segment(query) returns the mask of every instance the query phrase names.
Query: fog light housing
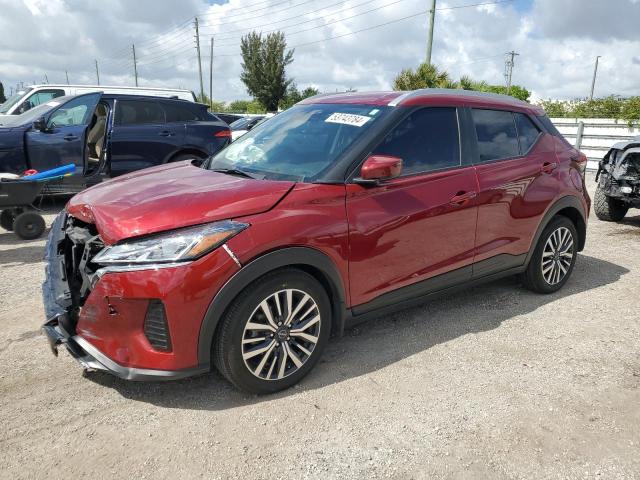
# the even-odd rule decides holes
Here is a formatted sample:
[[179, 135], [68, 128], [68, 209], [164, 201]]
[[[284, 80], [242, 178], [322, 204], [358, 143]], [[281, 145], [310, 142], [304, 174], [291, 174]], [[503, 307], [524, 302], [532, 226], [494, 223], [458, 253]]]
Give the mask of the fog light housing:
[[619, 190], [621, 191], [619, 192], [626, 194], [630, 194], [633, 192], [633, 188], [629, 186], [621, 186]]
[[151, 345], [154, 349], [166, 352], [170, 352], [172, 349], [170, 335], [166, 319], [166, 313], [163, 303], [159, 300], [154, 299], [149, 302], [144, 322], [144, 334]]

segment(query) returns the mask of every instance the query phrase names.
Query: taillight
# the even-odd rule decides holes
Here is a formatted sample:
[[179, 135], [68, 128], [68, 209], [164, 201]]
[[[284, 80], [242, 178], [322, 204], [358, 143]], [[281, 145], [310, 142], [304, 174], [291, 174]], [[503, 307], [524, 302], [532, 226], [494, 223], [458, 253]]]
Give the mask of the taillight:
[[231, 138], [232, 136], [231, 130], [227, 129], [225, 130], [221, 130], [215, 133], [214, 136], [220, 138]]
[[584, 153], [580, 152], [579, 151], [577, 157], [573, 157], [571, 158], [576, 160], [575, 161], [577, 167], [583, 177], [584, 178], [588, 162], [588, 158], [587, 157]]

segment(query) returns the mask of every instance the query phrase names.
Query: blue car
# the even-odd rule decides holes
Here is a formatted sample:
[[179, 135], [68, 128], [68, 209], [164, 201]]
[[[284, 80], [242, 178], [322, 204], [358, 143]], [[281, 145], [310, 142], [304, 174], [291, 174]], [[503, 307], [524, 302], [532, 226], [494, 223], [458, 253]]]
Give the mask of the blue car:
[[76, 174], [65, 181], [66, 186], [63, 190], [74, 191], [126, 173], [161, 164], [189, 159], [204, 159], [216, 153], [231, 141], [231, 133], [227, 124], [208, 112], [206, 105], [180, 99], [98, 93], [59, 97], [9, 119], [3, 119], [0, 125], [0, 172], [20, 174], [29, 169], [42, 171], [68, 164], [76, 165]]

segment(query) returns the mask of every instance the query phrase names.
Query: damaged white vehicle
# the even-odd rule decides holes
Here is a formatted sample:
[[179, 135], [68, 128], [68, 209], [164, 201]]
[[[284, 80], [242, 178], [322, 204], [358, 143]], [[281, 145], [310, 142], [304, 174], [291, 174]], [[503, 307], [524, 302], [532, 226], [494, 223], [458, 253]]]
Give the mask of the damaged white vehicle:
[[605, 221], [619, 221], [623, 219], [630, 208], [640, 208], [640, 136], [629, 141], [616, 143], [608, 152], [600, 162], [596, 178], [598, 184], [594, 199], [594, 210], [598, 218]]

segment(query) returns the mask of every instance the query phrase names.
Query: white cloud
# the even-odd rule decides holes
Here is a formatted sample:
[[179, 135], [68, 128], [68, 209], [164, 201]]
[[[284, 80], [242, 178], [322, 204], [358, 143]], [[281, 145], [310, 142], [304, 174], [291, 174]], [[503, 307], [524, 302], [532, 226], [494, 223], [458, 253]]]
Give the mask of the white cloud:
[[[140, 84], [200, 89], [190, 16], [199, 13], [205, 91], [208, 87], [210, 34], [216, 37], [214, 65], [214, 98], [225, 100], [248, 97], [239, 78], [241, 60], [238, 46], [241, 35], [255, 27], [265, 32], [279, 28], [285, 32], [290, 46], [296, 46], [295, 60], [288, 71], [300, 87], [312, 85], [323, 91], [389, 89], [395, 74], [402, 68], [416, 66], [424, 57], [428, 23], [425, 15], [320, 43], [308, 43], [369, 28], [426, 10], [425, 0], [287, 0], [234, 0], [215, 6], [204, 0], [107, 0], [90, 2], [85, 0], [0, 0], [0, 77], [7, 91], [18, 82], [42, 82], [46, 73], [51, 82], [64, 82], [66, 69], [73, 83], [95, 83], [94, 59], [98, 59], [102, 84], [133, 84], [131, 44], [136, 43]], [[636, 32], [640, 19], [640, 4], [635, 0], [586, 1], [582, 0], [534, 0], [531, 8], [526, 0], [466, 8], [450, 8], [478, 2], [474, 0], [442, 0], [438, 2], [433, 60], [456, 78], [464, 74], [493, 83], [503, 83], [504, 53], [511, 50], [518, 51], [513, 81], [532, 90], [536, 97], [572, 98], [588, 95], [595, 55], [602, 55], [596, 94], [638, 95], [640, 37]], [[388, 5], [366, 14], [362, 12]]]

